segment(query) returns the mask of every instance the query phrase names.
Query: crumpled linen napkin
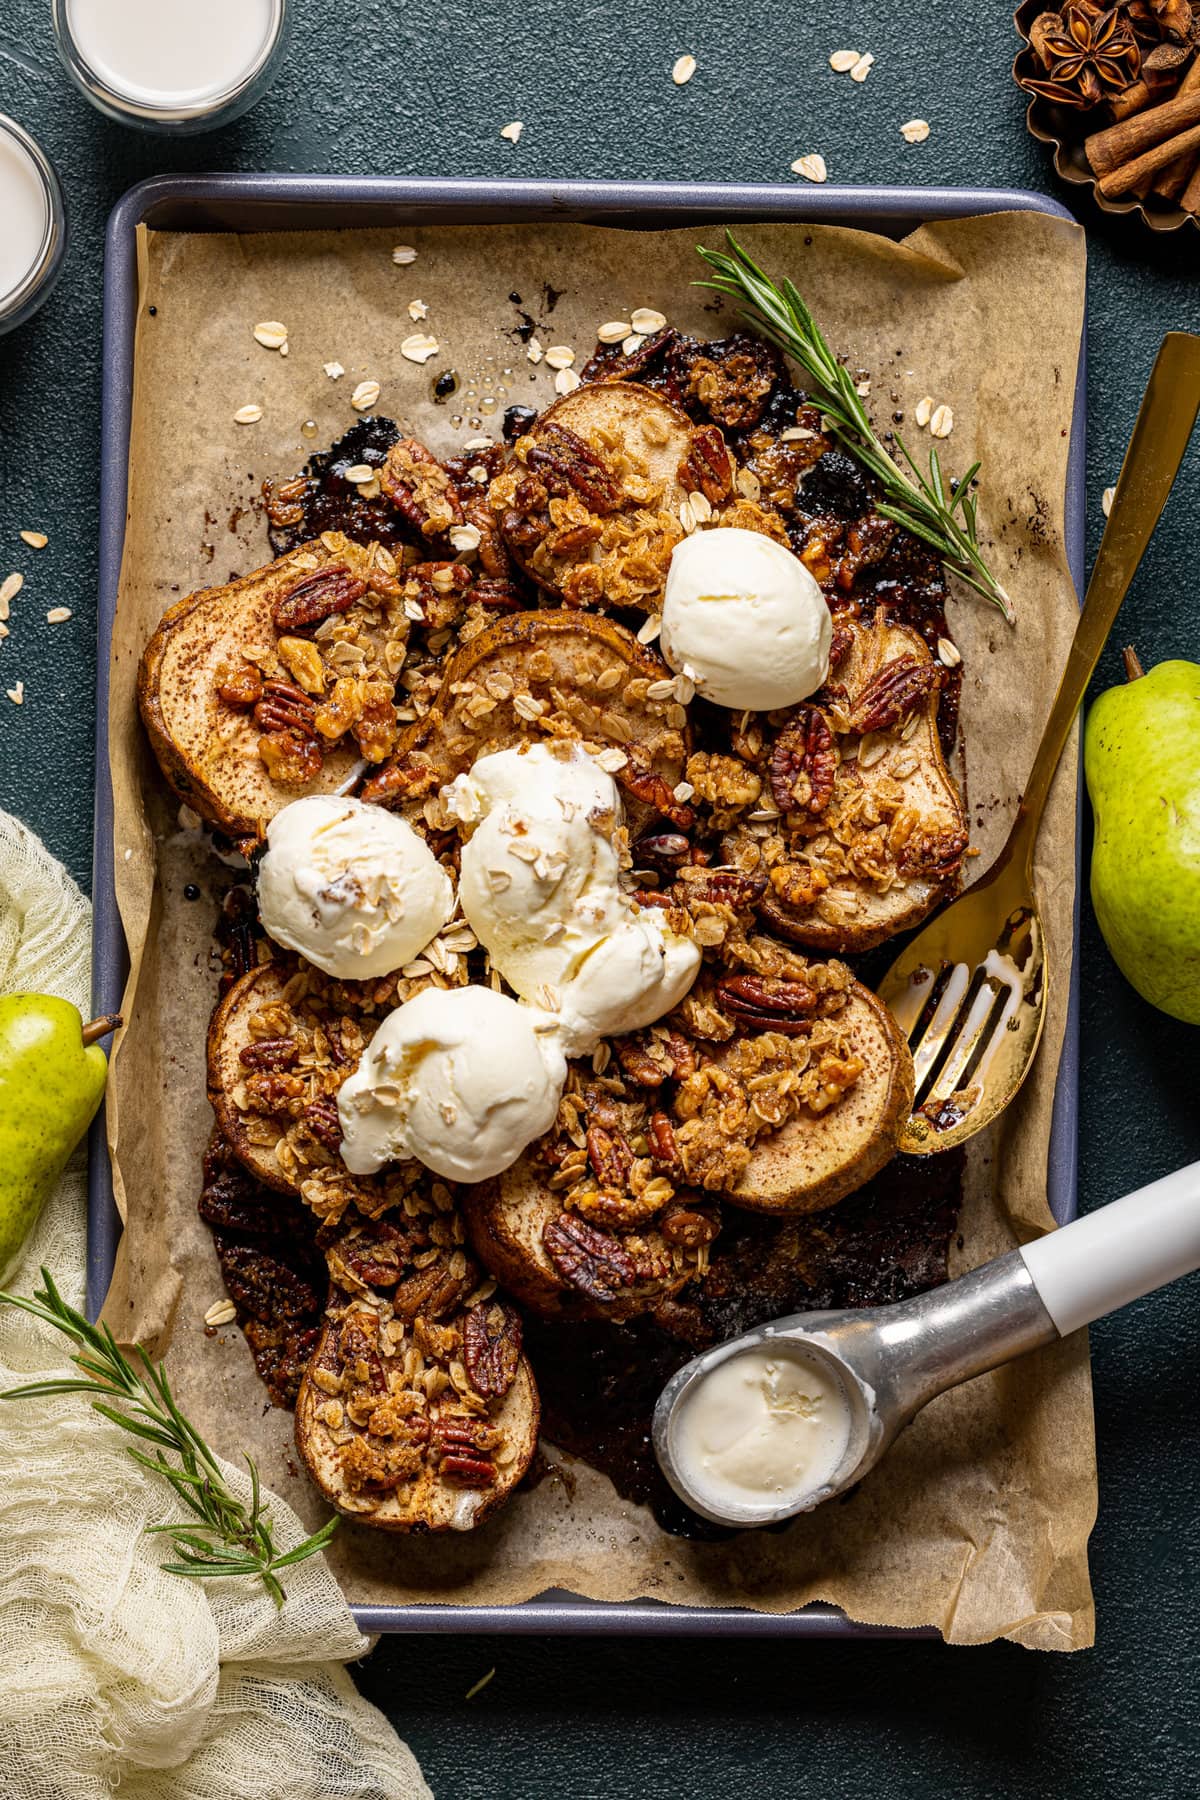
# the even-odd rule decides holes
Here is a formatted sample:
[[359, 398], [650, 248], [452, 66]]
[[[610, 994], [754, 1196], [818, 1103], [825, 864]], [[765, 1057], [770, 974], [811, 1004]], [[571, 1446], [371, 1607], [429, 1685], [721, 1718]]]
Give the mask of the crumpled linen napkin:
[[[187, 1580], [161, 1571], [168, 1547], [145, 1527], [180, 1517], [174, 1494], [126, 1454], [127, 1435], [92, 1411], [80, 1395], [0, 1403], [0, 1744], [5, 1800], [108, 1800], [116, 1788], [125, 1800], [433, 1800], [416, 1762], [382, 1715], [358, 1695], [343, 1665], [368, 1647], [322, 1558], [286, 1570], [287, 1601], [280, 1611], [253, 1582]], [[18, 820], [0, 812], [0, 992], [52, 992], [88, 1011], [90, 906], [65, 871]], [[44, 1263], [71, 1304], [83, 1307], [85, 1259], [85, 1158], [79, 1153], [45, 1210], [10, 1287], [30, 1293]], [[14, 1308], [0, 1308], [0, 1390], [64, 1372], [67, 1341]], [[302, 1540], [305, 1530], [284, 1502], [271, 1498], [275, 1535], [286, 1548]], [[225, 1466], [232, 1486], [247, 1491], [245, 1472]]]

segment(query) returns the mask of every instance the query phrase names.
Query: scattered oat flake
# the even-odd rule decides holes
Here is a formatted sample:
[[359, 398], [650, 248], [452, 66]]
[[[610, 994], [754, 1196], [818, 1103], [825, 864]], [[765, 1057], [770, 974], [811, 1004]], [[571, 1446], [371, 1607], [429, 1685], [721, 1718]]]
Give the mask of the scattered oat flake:
[[859, 84], [865, 82], [875, 61], [874, 56], [870, 53], [865, 53], [850, 70], [851, 80]]
[[358, 411], [365, 411], [372, 407], [379, 399], [381, 390], [380, 383], [376, 380], [369, 379], [361, 382], [356, 386], [351, 396], [351, 406]]
[[536, 365], [542, 361], [544, 353], [543, 348], [539, 340], [535, 337], [530, 339], [526, 351], [527, 360]]
[[48, 610], [46, 617], [47, 623], [54, 624], [65, 622], [72, 617], [72, 610], [64, 606], [58, 606]]
[[935, 409], [930, 420], [929, 428], [932, 436], [940, 439], [948, 437], [953, 430], [954, 420], [953, 411], [949, 405], [941, 404]]
[[[0, 606], [6, 607], [20, 592], [24, 584], [24, 577], [22, 573], [14, 571], [7, 576], [0, 585]], [[8, 616], [1, 613], [0, 616]]]
[[931, 396], [926, 395], [917, 402], [914, 413], [915, 422], [919, 428], [924, 428], [929, 424], [933, 411], [934, 403]]
[[646, 340], [643, 334], [632, 332], [622, 342], [622, 350], [627, 355], [631, 355], [641, 348]]
[[568, 367], [559, 369], [555, 377], [554, 385], [556, 392], [560, 395], [566, 395], [581, 386], [580, 377], [577, 372]]
[[575, 350], [568, 345], [552, 345], [545, 353], [545, 360], [550, 367], [557, 370], [568, 368], [575, 360]]
[[696, 72], [697, 65], [695, 57], [690, 54], [683, 54], [677, 58], [672, 68], [672, 78], [675, 85], [680, 86], [687, 84]]
[[464, 449], [468, 451], [476, 451], [485, 450], [491, 448], [493, 440], [485, 436], [472, 438], [465, 443]]
[[869, 378], [865, 378], [855, 384], [855, 390], [858, 395], [863, 398], [869, 397], [871, 389], [871, 383]]
[[494, 1677], [497, 1669], [493, 1666], [466, 1692], [465, 1699], [470, 1700], [489, 1684]]
[[860, 51], [841, 49], [834, 52], [829, 56], [829, 65], [834, 72], [845, 73], [853, 69], [860, 60]]
[[404, 340], [400, 347], [402, 355], [408, 360], [422, 365], [439, 352], [440, 346], [437, 339], [427, 334], [413, 334]]
[[226, 1298], [212, 1304], [207, 1310], [204, 1316], [204, 1324], [209, 1327], [214, 1327], [230, 1323], [236, 1318], [236, 1308], [232, 1300]]
[[341, 378], [345, 373], [344, 366], [339, 362], [335, 360], [327, 362], [323, 365], [323, 371], [332, 381]]
[[7, 698], [15, 705], [22, 705], [24, 698], [24, 684], [22, 680], [17, 680], [15, 686], [6, 690]]
[[924, 142], [930, 136], [930, 126], [927, 120], [915, 118], [903, 123], [900, 127], [901, 134], [908, 143], [913, 144]]
[[420, 299], [414, 299], [408, 303], [407, 309], [410, 317], [415, 323], [423, 321], [428, 317], [429, 309], [427, 303]]
[[253, 327], [253, 336], [260, 345], [269, 349], [282, 350], [288, 339], [288, 327], [280, 321], [262, 321]]
[[501, 128], [499, 136], [515, 145], [519, 140], [524, 128], [524, 121], [514, 121]]
[[610, 345], [620, 343], [631, 331], [631, 323], [619, 320], [607, 322], [597, 329], [597, 338], [599, 342]]
[[961, 664], [962, 656], [952, 641], [945, 637], [938, 636], [937, 645], [937, 656], [944, 666], [953, 668]]
[[827, 180], [827, 167], [824, 157], [817, 153], [809, 153], [795, 160], [791, 165], [792, 172], [800, 175], [812, 182], [820, 184]]
[[234, 421], [243, 426], [248, 426], [259, 422], [263, 416], [263, 406], [254, 403], [241, 406], [233, 415]]
[[414, 247], [406, 245], [398, 245], [392, 249], [392, 259], [395, 264], [405, 266], [412, 264], [417, 259], [418, 251]]
[[456, 552], [463, 553], [473, 551], [478, 548], [481, 541], [481, 532], [477, 527], [467, 524], [452, 527], [449, 533], [449, 539]]
[[374, 471], [370, 465], [360, 464], [351, 467], [345, 471], [344, 479], [355, 485], [369, 482], [374, 479]]
[[631, 317], [633, 332], [644, 337], [652, 335], [664, 329], [667, 323], [665, 315], [652, 308], [642, 307], [635, 310]]
[[637, 632], [637, 641], [645, 646], [651, 643], [659, 636], [661, 628], [661, 615], [649, 615]]
[[22, 530], [19, 534], [22, 541], [30, 547], [39, 550], [45, 548], [48, 543], [48, 536], [44, 532], [29, 530]]
[[1110, 514], [1115, 494], [1115, 486], [1109, 486], [1103, 491], [1101, 503], [1103, 515], [1107, 518]]

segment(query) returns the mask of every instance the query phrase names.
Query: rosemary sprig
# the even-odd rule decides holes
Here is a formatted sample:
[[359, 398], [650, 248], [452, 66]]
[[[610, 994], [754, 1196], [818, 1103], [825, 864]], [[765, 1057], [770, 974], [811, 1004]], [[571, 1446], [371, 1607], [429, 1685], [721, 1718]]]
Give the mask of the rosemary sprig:
[[213, 1453], [177, 1406], [162, 1364], [155, 1364], [141, 1346], [134, 1347], [135, 1364], [124, 1355], [106, 1325], [94, 1325], [64, 1301], [47, 1269], [41, 1268], [43, 1287], [31, 1298], [0, 1291], [0, 1304], [13, 1305], [62, 1333], [78, 1347], [71, 1360], [81, 1375], [30, 1384], [0, 1392], [0, 1399], [17, 1400], [72, 1393], [92, 1394], [92, 1408], [121, 1428], [155, 1447], [153, 1455], [131, 1445], [128, 1453], [144, 1467], [166, 1479], [195, 1521], [148, 1527], [151, 1532], [169, 1536], [177, 1559], [162, 1565], [167, 1572], [192, 1578], [248, 1576], [259, 1580], [278, 1608], [286, 1597], [277, 1573], [324, 1550], [339, 1522], [336, 1518], [287, 1553], [279, 1553], [273, 1538], [269, 1511], [264, 1511], [257, 1468], [246, 1454], [252, 1491], [248, 1507], [228, 1488]]
[[730, 255], [698, 246], [700, 256], [716, 272], [715, 280], [697, 283], [744, 302], [742, 312], [766, 338], [794, 359], [806, 373], [812, 397], [821, 408], [832, 434], [878, 479], [882, 493], [877, 512], [906, 528], [936, 550], [946, 568], [1013, 620], [1010, 599], [986, 564], [978, 543], [976, 501], [971, 487], [981, 465], [977, 462], [953, 483], [945, 478], [936, 449], [930, 449], [928, 473], [921, 470], [898, 433], [895, 440], [907, 469], [891, 457], [875, 432], [852, 377], [833, 353], [800, 293], [789, 279], [777, 287], [727, 231]]

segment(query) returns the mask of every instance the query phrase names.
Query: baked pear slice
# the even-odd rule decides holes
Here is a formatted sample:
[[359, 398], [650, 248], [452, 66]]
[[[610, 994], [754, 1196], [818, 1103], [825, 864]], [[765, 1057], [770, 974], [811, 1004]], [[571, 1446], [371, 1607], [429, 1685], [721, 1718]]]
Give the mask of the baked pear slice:
[[824, 953], [859, 954], [920, 923], [957, 885], [969, 835], [962, 797], [944, 758], [938, 731], [938, 693], [949, 674], [917, 632], [882, 615], [869, 627], [855, 627], [853, 644], [820, 703], [798, 707], [767, 750], [770, 789], [787, 825], [788, 852], [770, 867], [758, 912], [767, 925], [791, 940]]
[[521, 1350], [521, 1318], [461, 1251], [440, 1247], [428, 1219], [358, 1222], [326, 1250], [333, 1284], [321, 1335], [299, 1391], [295, 1417], [295, 1443], [313, 1481], [334, 1509], [375, 1529], [396, 1532], [466, 1531], [479, 1526], [507, 1500], [530, 1466], [537, 1445], [540, 1405], [532, 1371]]
[[[148, 735], [168, 783], [206, 822], [237, 840], [259, 841], [277, 811], [300, 796], [338, 792], [352, 781], [365, 760], [384, 760], [398, 737], [389, 660], [402, 659], [408, 628], [395, 560], [383, 546], [361, 544], [329, 531], [256, 572], [222, 586], [191, 593], [167, 611], [142, 655], [138, 679], [139, 704]], [[354, 656], [339, 675], [338, 655]]]
[[539, 585], [572, 606], [632, 608], [658, 612], [674, 544], [734, 497], [735, 469], [719, 427], [696, 424], [660, 394], [632, 382], [599, 382], [581, 387], [552, 404], [515, 443], [508, 465], [492, 482], [488, 498], [513, 559]]
[[914, 1093], [913, 1064], [906, 1039], [887, 1008], [875, 995], [856, 981], [835, 1021], [837, 1041], [831, 1053], [839, 1065], [847, 1058], [862, 1065], [856, 1080], [831, 1105], [815, 1113], [807, 1109], [753, 1144], [745, 1170], [734, 1186], [722, 1189], [724, 1198], [742, 1208], [761, 1213], [796, 1215], [824, 1210], [858, 1189], [896, 1155], [900, 1133], [909, 1116]]
[[629, 800], [631, 814], [668, 816], [686, 828], [693, 822], [692, 811], [674, 800], [673, 789], [681, 780], [691, 745], [685, 713], [677, 701], [671, 669], [629, 632], [609, 619], [565, 609], [521, 613], [496, 622], [461, 648], [448, 665], [443, 683], [429, 713], [406, 730], [392, 760], [362, 790], [365, 799], [395, 805], [433, 795], [484, 755], [541, 738], [576, 738], [604, 757]]
[[[630, 1229], [609, 1228], [565, 1206], [563, 1193], [550, 1184], [554, 1173], [534, 1149], [494, 1179], [464, 1192], [463, 1209], [469, 1240], [477, 1257], [515, 1298], [542, 1317], [625, 1320], [652, 1310], [657, 1303], [674, 1295], [706, 1265], [707, 1243], [717, 1236], [718, 1222], [712, 1202], [697, 1210], [681, 1206], [689, 1215], [686, 1226], [704, 1238], [703, 1244], [671, 1244], [656, 1221]], [[668, 1213], [667, 1227], [676, 1230]]]
[[214, 1010], [207, 1038], [207, 1095], [229, 1149], [254, 1177], [275, 1192], [297, 1194], [324, 1223], [336, 1223], [348, 1211], [372, 1218], [401, 1206], [425, 1172], [416, 1163], [397, 1163], [372, 1176], [352, 1176], [340, 1158], [341, 1131], [336, 1097], [386, 1013], [428, 985], [450, 985], [454, 979], [438, 975], [394, 976], [367, 983], [337, 982], [306, 964], [284, 959], [259, 965], [235, 982]]

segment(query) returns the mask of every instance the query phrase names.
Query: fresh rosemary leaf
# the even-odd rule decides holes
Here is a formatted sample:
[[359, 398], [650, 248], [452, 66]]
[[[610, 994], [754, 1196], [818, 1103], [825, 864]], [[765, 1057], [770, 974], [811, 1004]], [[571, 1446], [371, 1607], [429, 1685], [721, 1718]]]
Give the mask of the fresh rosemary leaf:
[[157, 1446], [153, 1457], [132, 1443], [126, 1449], [135, 1462], [167, 1481], [194, 1521], [147, 1527], [149, 1533], [169, 1536], [177, 1561], [162, 1564], [165, 1571], [190, 1578], [256, 1578], [278, 1608], [287, 1596], [274, 1571], [295, 1565], [325, 1550], [339, 1522], [336, 1517], [293, 1549], [281, 1553], [274, 1543], [269, 1513], [263, 1510], [259, 1472], [248, 1455], [251, 1490], [249, 1506], [228, 1489], [214, 1454], [177, 1406], [163, 1364], [155, 1364], [140, 1345], [134, 1351], [139, 1368], [123, 1354], [107, 1326], [95, 1326], [64, 1301], [47, 1269], [41, 1269], [43, 1287], [30, 1298], [0, 1291], [0, 1303], [15, 1306], [63, 1334], [78, 1348], [71, 1360], [82, 1375], [30, 1384], [0, 1393], [0, 1400], [19, 1400], [74, 1393], [91, 1395], [93, 1409], [131, 1435]]
[[698, 283], [742, 302], [742, 313], [760, 333], [801, 367], [812, 401], [822, 409], [825, 427], [876, 477], [882, 493], [876, 511], [918, 536], [939, 555], [946, 569], [1014, 620], [1010, 599], [986, 563], [978, 541], [976, 499], [970, 488], [980, 469], [978, 461], [956, 483], [947, 484], [936, 449], [931, 447], [927, 471], [923, 471], [898, 435], [896, 441], [902, 462], [891, 456], [875, 432], [853, 378], [831, 350], [805, 301], [789, 279], [776, 286], [728, 232], [729, 254], [698, 246], [699, 254], [714, 272], [714, 280]]

